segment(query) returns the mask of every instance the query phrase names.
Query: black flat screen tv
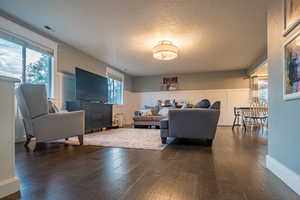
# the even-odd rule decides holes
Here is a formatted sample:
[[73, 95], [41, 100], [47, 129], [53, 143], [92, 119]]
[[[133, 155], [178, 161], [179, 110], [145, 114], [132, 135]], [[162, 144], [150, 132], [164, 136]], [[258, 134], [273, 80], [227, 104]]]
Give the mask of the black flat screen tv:
[[76, 83], [76, 96], [77, 100], [90, 101], [94, 101], [99, 102], [106, 103], [108, 98], [108, 82], [107, 78], [78, 68], [75, 69]]

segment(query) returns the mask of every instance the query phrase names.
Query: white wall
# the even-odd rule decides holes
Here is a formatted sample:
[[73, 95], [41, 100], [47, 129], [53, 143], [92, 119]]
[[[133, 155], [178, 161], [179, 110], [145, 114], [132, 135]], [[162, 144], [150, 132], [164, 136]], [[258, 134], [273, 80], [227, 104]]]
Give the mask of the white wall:
[[138, 94], [125, 90], [124, 91], [124, 100], [123, 105], [114, 105], [113, 108], [113, 115], [117, 113], [121, 113], [122, 115], [123, 120], [122, 120], [124, 124], [133, 124], [133, 120], [132, 120], [134, 112], [135, 111], [139, 109]]
[[1, 101], [0, 108], [1, 112], [0, 119], [0, 126], [1, 128], [0, 133], [1, 137], [0, 142], [0, 198], [8, 195], [18, 191], [19, 189], [19, 180], [15, 176], [15, 144], [14, 146], [15, 138], [15, 105], [14, 88], [14, 84], [13, 79], [3, 79], [0, 75], [0, 87]]
[[219, 125], [232, 125], [234, 117], [233, 112], [234, 107], [243, 106], [249, 106], [249, 89], [221, 89], [219, 90], [197, 90], [175, 91], [170, 91], [150, 92], [146, 92], [136, 93], [137, 97], [138, 107], [141, 108], [145, 105], [155, 105], [158, 100], [164, 100], [169, 99], [171, 100], [176, 99], [176, 101], [188, 101], [194, 104], [204, 98], [209, 99], [212, 103], [215, 101], [221, 101], [221, 113], [219, 123]]

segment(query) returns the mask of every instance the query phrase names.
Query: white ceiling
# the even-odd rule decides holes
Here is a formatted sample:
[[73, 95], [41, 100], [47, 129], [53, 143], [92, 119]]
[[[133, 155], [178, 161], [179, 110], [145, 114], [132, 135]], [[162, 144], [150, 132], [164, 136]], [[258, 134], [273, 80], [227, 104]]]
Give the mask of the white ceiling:
[[[47, 25], [53, 28], [56, 32], [47, 32], [52, 36], [57, 38], [95, 57], [132, 75], [144, 75], [167, 74], [244, 69], [250, 66], [260, 56], [266, 52], [266, 0], [21, 0], [1, 0], [0, 8], [11, 15], [39, 29], [45, 31], [42, 26]], [[158, 40], [169, 39], [179, 47], [179, 57], [171, 61], [159, 61], [152, 58], [152, 47], [156, 45]]]

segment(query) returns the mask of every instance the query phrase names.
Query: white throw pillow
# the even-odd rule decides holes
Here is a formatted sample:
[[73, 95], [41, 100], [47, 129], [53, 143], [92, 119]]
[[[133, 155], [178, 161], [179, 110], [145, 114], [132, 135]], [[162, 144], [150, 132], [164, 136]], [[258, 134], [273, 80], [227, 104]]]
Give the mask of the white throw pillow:
[[165, 107], [163, 107], [163, 109], [162, 107], [158, 113], [159, 115], [167, 117], [168, 116], [169, 108]]

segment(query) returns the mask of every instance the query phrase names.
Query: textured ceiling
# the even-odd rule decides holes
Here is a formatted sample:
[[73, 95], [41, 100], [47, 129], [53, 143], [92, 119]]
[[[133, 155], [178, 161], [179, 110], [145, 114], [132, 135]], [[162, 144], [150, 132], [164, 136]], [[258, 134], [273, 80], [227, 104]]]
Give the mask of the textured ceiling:
[[[43, 31], [43, 26], [47, 25], [53, 28], [56, 32], [47, 32], [52, 36], [57, 38], [113, 66], [133, 75], [144, 75], [167, 74], [244, 69], [250, 66], [260, 56], [266, 52], [266, 0], [260, 0], [62, 0], [1, 0], [0, 8], [9, 14]], [[171, 61], [159, 61], [152, 58], [152, 47], [156, 45], [158, 40], [169, 39], [179, 47], [179, 57]]]

